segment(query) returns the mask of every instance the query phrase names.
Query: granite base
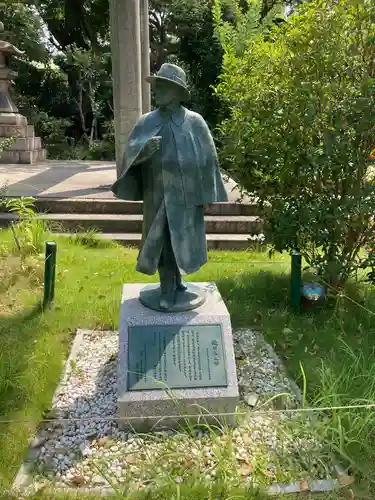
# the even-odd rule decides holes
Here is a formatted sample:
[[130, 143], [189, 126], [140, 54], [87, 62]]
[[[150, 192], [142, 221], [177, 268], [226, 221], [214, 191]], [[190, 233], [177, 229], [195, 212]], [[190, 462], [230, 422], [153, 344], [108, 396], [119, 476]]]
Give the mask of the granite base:
[[[195, 310], [176, 313], [163, 313], [146, 308], [139, 300], [140, 293], [149, 284], [124, 284], [120, 316], [119, 335], [118, 384], [118, 410], [121, 427], [130, 427], [142, 431], [158, 428], [169, 428], [187, 424], [234, 425], [236, 408], [239, 399], [230, 315], [214, 282], [209, 283], [194, 283], [206, 297], [205, 302]], [[220, 325], [222, 333], [222, 344], [226, 362], [226, 386], [220, 387], [209, 386], [171, 389], [165, 384], [156, 390], [128, 390], [128, 361], [133, 352], [129, 352], [129, 332], [132, 327], [146, 326], [150, 328], [150, 340], [156, 327], [175, 326], [192, 328], [196, 325]]]

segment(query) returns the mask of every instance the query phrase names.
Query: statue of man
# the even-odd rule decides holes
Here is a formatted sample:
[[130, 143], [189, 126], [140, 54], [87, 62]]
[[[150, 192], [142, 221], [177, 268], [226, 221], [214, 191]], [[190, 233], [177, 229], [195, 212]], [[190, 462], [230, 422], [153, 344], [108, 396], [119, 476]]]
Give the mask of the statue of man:
[[137, 262], [137, 271], [152, 276], [158, 269], [161, 287], [157, 291], [157, 299], [153, 301], [142, 301], [146, 306], [163, 311], [173, 311], [191, 309], [200, 304], [191, 300], [191, 289], [182, 282], [181, 275], [193, 273], [207, 262], [207, 250], [204, 220], [204, 205], [228, 200], [219, 169], [216, 149], [208, 126], [200, 115], [181, 106], [191, 96], [187, 88], [185, 71], [173, 64], [163, 64], [157, 74], [146, 79], [151, 83], [158, 109], [142, 116], [131, 133], [125, 149], [120, 177], [111, 188], [117, 197], [126, 200], [143, 200], [143, 228], [142, 243]]

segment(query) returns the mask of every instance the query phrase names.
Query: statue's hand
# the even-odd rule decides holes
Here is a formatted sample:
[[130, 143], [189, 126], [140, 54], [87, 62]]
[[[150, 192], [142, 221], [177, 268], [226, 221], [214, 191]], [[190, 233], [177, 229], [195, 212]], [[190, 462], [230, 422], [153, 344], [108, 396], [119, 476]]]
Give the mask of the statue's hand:
[[161, 145], [161, 141], [162, 137], [160, 136], [157, 136], [150, 138], [145, 145], [142, 152], [145, 157], [150, 157], [154, 154], [160, 149]]

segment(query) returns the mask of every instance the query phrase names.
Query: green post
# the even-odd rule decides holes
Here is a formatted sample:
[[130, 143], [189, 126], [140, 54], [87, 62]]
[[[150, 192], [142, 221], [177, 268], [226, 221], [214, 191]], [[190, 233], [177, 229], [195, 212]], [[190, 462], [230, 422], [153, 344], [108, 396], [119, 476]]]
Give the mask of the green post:
[[44, 285], [44, 296], [43, 305], [45, 306], [53, 302], [54, 299], [55, 285], [56, 255], [57, 251], [57, 246], [55, 242], [46, 242], [45, 264]]
[[301, 309], [301, 286], [302, 282], [301, 263], [301, 254], [296, 250], [292, 252], [291, 261], [291, 304], [294, 312], [299, 313]]

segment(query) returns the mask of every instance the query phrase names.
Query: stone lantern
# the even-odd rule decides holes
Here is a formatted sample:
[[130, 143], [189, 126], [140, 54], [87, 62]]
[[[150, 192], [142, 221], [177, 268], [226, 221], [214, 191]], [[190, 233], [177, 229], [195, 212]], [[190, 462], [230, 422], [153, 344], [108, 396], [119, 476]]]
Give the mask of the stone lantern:
[[[0, 40], [0, 163], [14, 163], [29, 164], [46, 159], [46, 150], [42, 149], [40, 138], [34, 136], [34, 126], [28, 125], [26, 117], [20, 114], [9, 93], [9, 88], [17, 73], [8, 67], [9, 59], [13, 56], [23, 55], [23, 52], [10, 43], [4, 40]], [[2, 152], [1, 143], [9, 138], [13, 138], [13, 143]], [[4, 25], [0, 21], [0, 34], [4, 29]]]

